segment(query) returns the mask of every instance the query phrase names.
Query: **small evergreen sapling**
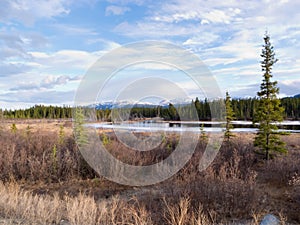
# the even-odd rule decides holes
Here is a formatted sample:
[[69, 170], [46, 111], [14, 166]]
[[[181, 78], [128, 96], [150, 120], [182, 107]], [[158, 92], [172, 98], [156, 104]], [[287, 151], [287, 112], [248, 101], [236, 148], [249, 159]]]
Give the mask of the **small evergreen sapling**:
[[228, 92], [226, 92], [225, 106], [226, 108], [226, 121], [225, 134], [224, 134], [226, 141], [230, 142], [230, 137], [231, 139], [234, 135], [231, 131], [232, 128], [233, 130], [233, 125], [230, 123], [235, 119], [235, 115], [234, 112], [232, 108], [231, 102], [231, 98]]

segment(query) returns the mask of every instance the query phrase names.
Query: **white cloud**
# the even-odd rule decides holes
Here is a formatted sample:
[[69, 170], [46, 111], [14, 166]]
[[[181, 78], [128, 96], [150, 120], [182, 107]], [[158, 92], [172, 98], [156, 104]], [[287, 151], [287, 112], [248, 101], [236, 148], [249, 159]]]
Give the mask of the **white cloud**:
[[25, 60], [31, 58], [31, 56], [27, 51], [27, 49], [32, 48], [34, 47], [38, 49], [38, 48], [45, 47], [47, 44], [47, 39], [45, 38], [41, 35], [37, 33], [30, 33], [14, 32], [2, 31], [0, 34], [0, 59], [6, 60], [9, 59], [14, 58], [14, 59], [18, 58], [25, 59]]
[[150, 0], [108, 0], [106, 1], [114, 4], [126, 5], [131, 4], [141, 5], [144, 4]]
[[69, 71], [82, 70], [86, 70], [104, 53], [102, 52], [93, 52], [91, 53], [86, 51], [72, 50], [61, 50], [53, 53], [37, 52], [31, 52], [29, 53], [33, 56], [32, 62], [38, 63], [45, 71], [62, 71], [60, 70]]
[[24, 91], [5, 93], [7, 94], [0, 94], [0, 101], [2, 104], [1, 106], [4, 108], [21, 108], [21, 106], [31, 106], [35, 104], [41, 104], [50, 105], [48, 104], [61, 105], [66, 104], [73, 105], [73, 101], [75, 93], [74, 91], [57, 91], [53, 90], [49, 91], [48, 90], [42, 91], [30, 91], [24, 90]]
[[15, 86], [11, 88], [10, 87], [10, 91], [18, 91], [33, 90], [37, 90], [52, 89], [57, 86], [61, 85], [65, 85], [70, 82], [76, 81], [80, 81], [82, 77], [78, 76], [73, 77], [64, 75], [59, 76], [49, 75], [43, 79], [39, 82], [27, 81], [23, 81], [19, 83]]
[[[92, 52], [68, 50], [62, 50], [53, 53], [37, 52], [28, 52], [31, 56], [30, 60], [25, 61], [21, 64], [13, 63], [15, 64], [0, 64], [1, 71], [0, 76], [2, 85], [1, 88], [2, 97], [0, 101], [9, 101], [9, 100], [17, 102], [24, 97], [24, 100], [22, 104], [25, 102], [43, 103], [47, 101], [41, 101], [38, 99], [47, 98], [42, 96], [45, 92], [45, 90], [68, 91], [74, 92], [75, 88], [76, 88], [81, 77], [78, 77], [78, 74], [84, 74], [89, 67], [105, 52]], [[30, 99], [26, 99], [26, 95], [30, 95]], [[21, 93], [20, 94], [17, 99], [17, 93]], [[31, 96], [31, 92], [36, 93]], [[63, 102], [63, 96], [60, 102]], [[35, 101], [33, 97], [37, 97]]]
[[[12, 49], [15, 47], [20, 50], [16, 52], [10, 52], [10, 54], [1, 52], [4, 60], [0, 65], [0, 78], [2, 78], [1, 93], [6, 96], [13, 96], [9, 93], [22, 92], [29, 92], [33, 91], [37, 93], [39, 92], [42, 94], [43, 90], [49, 90], [74, 91], [80, 79], [77, 74], [83, 74], [106, 52], [119, 46], [117, 43], [110, 41], [102, 40], [102, 50], [93, 52], [66, 49], [52, 52], [36, 51], [28, 51], [31, 46], [31, 40], [23, 40], [23, 36], [21, 37], [17, 35], [0, 35], [0, 41], [1, 37], [4, 41], [4, 47]], [[36, 103], [40, 103], [38, 100]]]
[[113, 5], [109, 5], [111, 6], [106, 7], [105, 14], [108, 15], [122, 15], [131, 10], [130, 9], [129, 7], [122, 6], [124, 7]]
[[61, 15], [69, 13], [68, 5], [70, 4], [70, 0], [50, 0], [52, 1], [42, 0], [38, 1], [34, 0], [2, 0], [1, 2], [0, 17], [0, 21], [5, 22], [12, 20], [15, 20], [22, 23], [26, 25], [33, 25], [37, 19], [46, 18], [50, 18]]
[[33, 33], [29, 32], [30, 33], [16, 32], [9, 32], [5, 31], [0, 33], [0, 60], [1, 58], [0, 67], [0, 77], [4, 77], [21, 73], [25, 73], [31, 70], [34, 65], [28, 62], [32, 60], [32, 56], [28, 50], [34, 47], [34, 48], [38, 49], [47, 46], [47, 41], [44, 37], [37, 33]]
[[[216, 57], [206, 57], [203, 61], [207, 66], [212, 67], [220, 65], [225, 66], [223, 65], [234, 64], [232, 63], [239, 61], [235, 58], [231, 57], [220, 57], [216, 55]], [[227, 70], [227, 68], [224, 68], [224, 70]]]
[[225, 11], [214, 9], [216, 10], [213, 10], [203, 14], [203, 19], [212, 23], [221, 23], [230, 24], [235, 16], [239, 14], [240, 10], [239, 9], [226, 11], [224, 10]]
[[297, 94], [300, 94], [300, 79], [291, 79], [293, 80], [285, 81], [280, 81], [279, 80], [278, 85], [280, 89], [280, 93], [287, 96], [293, 96]]
[[289, 85], [291, 86], [300, 87], [299, 85], [300, 81], [300, 79], [293, 79], [289, 80], [285, 80], [280, 82], [284, 85], [290, 86]]
[[10, 91], [15, 91], [26, 90], [30, 90], [39, 89], [39, 85], [37, 83], [33, 82], [22, 82], [20, 83], [16, 86], [12, 88], [10, 88]]
[[200, 34], [196, 34], [195, 36], [188, 39], [184, 42], [183, 43], [184, 46], [188, 46], [193, 45], [200, 46], [207, 45], [211, 43], [215, 43], [218, 39], [219, 37], [218, 35], [211, 32], [203, 32]]
[[91, 28], [83, 27], [67, 24], [59, 23], [55, 23], [57, 24], [52, 24], [51, 27], [55, 28], [62, 32], [66, 35], [83, 35], [81, 36], [100, 35], [95, 30]]
[[233, 1], [231, 6], [228, 6], [228, 4], [221, 3], [218, 1], [211, 1], [207, 2], [194, 0], [188, 1], [178, 0], [174, 0], [176, 1], [169, 2], [161, 5], [159, 10], [154, 13], [153, 20], [158, 21], [168, 22], [169, 23], [185, 21], [197, 21], [203, 24], [210, 23], [224, 23], [226, 24], [231, 23], [238, 19], [241, 12], [240, 8], [239, 10], [240, 5]]
[[88, 45], [97, 44], [101, 46], [104, 52], [105, 51], [109, 51], [119, 47], [121, 47], [121, 45], [119, 43], [109, 40], [101, 38], [92, 38], [87, 40], [86, 41], [86, 42]]
[[0, 61], [0, 77], [5, 77], [17, 74], [26, 72], [30, 70], [31, 68], [31, 66], [23, 64], [24, 63], [1, 63]]
[[133, 24], [127, 22], [123, 22], [116, 26], [114, 30], [116, 32], [132, 38], [137, 38], [156, 39], [164, 37], [171, 37], [173, 38], [179, 36], [186, 36], [194, 34], [197, 29], [197, 25], [190, 24], [185, 26], [183, 26], [176, 24], [167, 24], [163, 22], [145, 21], [140, 21]]
[[40, 88], [43, 88], [50, 89], [58, 85], [64, 85], [68, 83], [69, 82], [74, 81], [78, 81], [82, 79], [78, 76], [74, 77], [67, 76], [65, 75], [59, 76], [55, 76], [51, 75], [53, 76], [48, 76], [44, 79], [42, 81], [40, 84]]

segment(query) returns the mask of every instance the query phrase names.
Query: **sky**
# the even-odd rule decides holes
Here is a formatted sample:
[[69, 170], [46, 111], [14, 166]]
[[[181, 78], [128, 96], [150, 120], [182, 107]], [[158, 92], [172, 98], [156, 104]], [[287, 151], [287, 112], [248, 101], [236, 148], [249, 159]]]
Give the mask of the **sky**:
[[[292, 96], [300, 93], [300, 2], [289, 0], [272, 1], [268, 0], [257, 0], [249, 1], [227, 0], [222, 1], [212, 0], [172, 0], [168, 1], [132, 0], [0, 0], [0, 107], [9, 109], [30, 107], [36, 104], [55, 105], [73, 105], [77, 89], [89, 70], [103, 55], [130, 43], [151, 40], [171, 43], [193, 53], [207, 66], [222, 92], [228, 91], [234, 98], [255, 97], [262, 79], [262, 74], [260, 65], [263, 37], [266, 31], [270, 34], [278, 62], [274, 65], [273, 74], [280, 88], [280, 97]], [[198, 93], [194, 91], [195, 85], [172, 67], [157, 65], [155, 66], [142, 66], [124, 69], [110, 83], [105, 100], [109, 100], [110, 94], [127, 86], [128, 82], [148, 74], [168, 78], [173, 77], [177, 83], [187, 90], [189, 97], [194, 98]], [[164, 85], [157, 85], [156, 89], [160, 89], [161, 93], [169, 91]], [[135, 92], [142, 91], [143, 87], [136, 87]]]

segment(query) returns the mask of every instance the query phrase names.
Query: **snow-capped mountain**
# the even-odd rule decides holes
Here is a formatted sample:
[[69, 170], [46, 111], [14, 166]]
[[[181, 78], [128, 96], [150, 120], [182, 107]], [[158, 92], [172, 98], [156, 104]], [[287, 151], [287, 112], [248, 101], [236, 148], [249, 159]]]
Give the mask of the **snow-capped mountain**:
[[103, 109], [121, 108], [144, 107], [158, 107], [156, 106], [168, 107], [171, 102], [174, 105], [185, 104], [189, 104], [191, 103], [191, 99], [174, 99], [174, 100], [167, 101], [169, 100], [163, 100], [158, 103], [155, 103], [147, 101], [138, 101], [140, 102], [133, 101], [129, 101], [123, 100], [125, 101], [119, 101], [115, 102], [113, 101], [109, 101], [101, 102], [97, 104], [90, 105], [90, 107], [98, 109]]

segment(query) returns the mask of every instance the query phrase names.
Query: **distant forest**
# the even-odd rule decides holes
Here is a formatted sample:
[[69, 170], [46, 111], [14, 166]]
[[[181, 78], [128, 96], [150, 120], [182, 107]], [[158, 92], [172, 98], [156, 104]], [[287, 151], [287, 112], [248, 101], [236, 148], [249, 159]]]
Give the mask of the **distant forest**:
[[[36, 105], [28, 109], [10, 110], [0, 110], [0, 118], [15, 119], [68, 119], [72, 118], [72, 107], [68, 106], [50, 106]], [[169, 106], [146, 106], [132, 107], [130, 111], [130, 119], [160, 117], [166, 120], [178, 120], [180, 119], [179, 115], [185, 115], [190, 108], [186, 105], [175, 105], [169, 104]], [[247, 99], [232, 99], [231, 102], [234, 113], [237, 120], [252, 120], [257, 108], [258, 103], [258, 99], [254, 98]], [[219, 108], [220, 104], [224, 104], [224, 100], [216, 100], [209, 103], [206, 99], [202, 101], [197, 98], [190, 103], [194, 104], [198, 114], [199, 120], [211, 120], [211, 109], [215, 118], [217, 119], [223, 116], [225, 112], [220, 112]], [[300, 97], [281, 98], [281, 104], [284, 108], [284, 118], [288, 120], [300, 120]], [[97, 120], [102, 121], [110, 121], [111, 109], [97, 109], [96, 112]]]

